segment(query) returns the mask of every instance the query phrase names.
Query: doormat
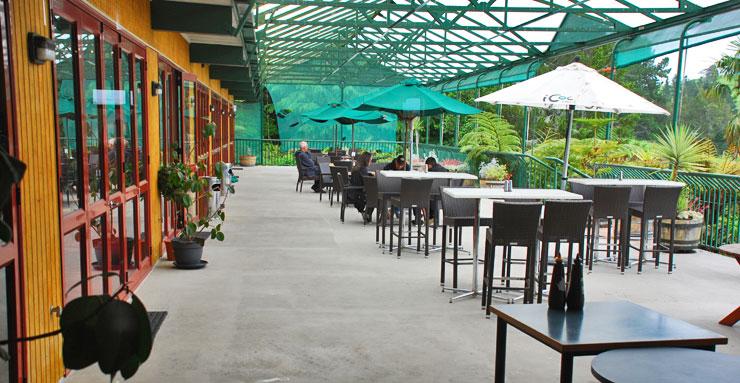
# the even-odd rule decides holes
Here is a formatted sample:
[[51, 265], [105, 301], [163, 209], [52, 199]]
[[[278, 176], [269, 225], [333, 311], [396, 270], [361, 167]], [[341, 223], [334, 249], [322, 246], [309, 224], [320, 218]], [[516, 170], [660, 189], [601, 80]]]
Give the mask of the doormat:
[[149, 320], [152, 335], [152, 339], [154, 339], [156, 335], [162, 324], [167, 316], [168, 311], [149, 311], [147, 312]]

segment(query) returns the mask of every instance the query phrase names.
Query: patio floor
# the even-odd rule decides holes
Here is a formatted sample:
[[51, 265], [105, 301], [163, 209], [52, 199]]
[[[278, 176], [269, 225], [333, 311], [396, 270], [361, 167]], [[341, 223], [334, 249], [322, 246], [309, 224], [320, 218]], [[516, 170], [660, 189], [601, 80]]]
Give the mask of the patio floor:
[[[439, 292], [439, 252], [424, 260], [423, 254], [405, 252], [401, 259], [381, 252], [374, 240], [374, 226], [363, 227], [359, 213], [348, 207], [346, 223], [340, 224], [338, 204], [331, 209], [326, 198], [321, 204], [307, 183], [302, 194], [294, 193], [295, 167], [256, 167], [236, 172], [242, 178], [227, 207], [226, 242], [208, 241], [205, 251], [208, 267], [197, 271], [175, 270], [169, 261], [161, 261], [137, 292], [149, 310], [166, 310], [169, 314], [158, 333], [150, 359], [142, 366], [132, 382], [458, 382], [493, 381], [495, 321], [485, 319], [478, 299], [448, 304], [450, 294]], [[587, 301], [626, 299], [729, 337], [729, 345], [717, 347], [719, 352], [740, 354], [740, 326], [729, 328], [716, 323], [740, 303], [740, 269], [733, 259], [701, 251], [677, 256], [677, 270], [669, 276], [664, 265], [659, 271], [648, 266], [641, 276], [633, 269], [621, 275], [613, 265], [597, 264], [585, 280]], [[559, 354], [513, 328], [508, 334], [507, 377], [509, 382], [553, 382], [559, 375]], [[591, 357], [576, 357], [574, 368], [574, 382], [596, 382], [590, 372]], [[96, 365], [71, 375], [66, 382], [104, 382]], [[471, 282], [468, 269], [460, 278], [463, 288]], [[466, 247], [470, 248], [470, 233], [466, 233]]]

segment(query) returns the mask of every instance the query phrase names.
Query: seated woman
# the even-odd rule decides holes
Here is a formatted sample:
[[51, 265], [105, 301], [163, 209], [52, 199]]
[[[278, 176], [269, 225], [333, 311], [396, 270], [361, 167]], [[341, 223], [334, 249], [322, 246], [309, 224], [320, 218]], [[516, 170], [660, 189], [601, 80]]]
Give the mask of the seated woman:
[[397, 157], [392, 160], [392, 162], [391, 162], [384, 167], [383, 170], [410, 170], [410, 166], [406, 161], [404, 156], [402, 155], [398, 155]]
[[[367, 152], [362, 152], [358, 157], [352, 171], [350, 179], [350, 184], [353, 186], [364, 186], [364, 182], [363, 177], [371, 175], [369, 169], [372, 158], [372, 154]], [[349, 190], [348, 195], [349, 201], [352, 201], [359, 212], [361, 212], [365, 221], [369, 223], [372, 218], [373, 209], [371, 208], [367, 212], [365, 208], [366, 204], [366, 194], [364, 190]]]

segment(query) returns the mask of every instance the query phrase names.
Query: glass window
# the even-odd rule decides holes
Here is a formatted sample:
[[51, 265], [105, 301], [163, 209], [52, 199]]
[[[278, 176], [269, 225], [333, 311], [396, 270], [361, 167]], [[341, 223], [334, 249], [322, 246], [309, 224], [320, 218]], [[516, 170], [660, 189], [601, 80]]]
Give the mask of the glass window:
[[[68, 302], [83, 295], [83, 288], [82, 284], [77, 284], [83, 279], [82, 270], [83, 248], [84, 241], [83, 228], [80, 228], [64, 235], [63, 242], [63, 272], [65, 291], [65, 302]], [[76, 284], [78, 286], [71, 287]]]
[[57, 96], [57, 118], [60, 146], [59, 156], [61, 161], [60, 188], [62, 195], [62, 209], [65, 214], [81, 208], [80, 199], [82, 188], [80, 165], [81, 161], [77, 124], [77, 108], [78, 102], [76, 88], [76, 76], [74, 54], [74, 29], [72, 23], [55, 14], [53, 24], [56, 55], [55, 61]]
[[103, 123], [99, 105], [94, 102], [94, 94], [99, 82], [98, 65], [98, 48], [96, 38], [94, 34], [87, 32], [83, 32], [79, 35], [82, 52], [84, 80], [83, 85], [84, 89], [85, 109], [86, 115], [85, 130], [88, 160], [89, 186], [89, 192], [88, 196], [90, 204], [102, 198], [103, 183], [101, 158], [103, 158], [101, 150], [104, 146], [101, 132]]
[[121, 280], [122, 276], [120, 272], [121, 268], [121, 256], [123, 243], [120, 238], [121, 228], [121, 222], [120, 220], [123, 207], [119, 207], [111, 210], [111, 224], [113, 229], [111, 239], [112, 237], [111, 250], [111, 258], [110, 262], [111, 266], [111, 270], [118, 273], [120, 277], [113, 277], [105, 278], [110, 282], [111, 288], [110, 294], [115, 293], [121, 286]]
[[[106, 229], [104, 215], [92, 219], [91, 224], [91, 228], [90, 235], [94, 257], [90, 257], [90, 266], [88, 269], [92, 271], [90, 275], [101, 274], [105, 269], [105, 237]], [[99, 295], [103, 293], [104, 277], [97, 277], [92, 279], [88, 282], [90, 287], [89, 295]]]
[[131, 88], [131, 55], [126, 52], [122, 52], [121, 59], [121, 79], [123, 94], [122, 110], [123, 118], [123, 139], [122, 141], [124, 153], [124, 162], [123, 166], [125, 179], [125, 186], [129, 186], [133, 184], [134, 176], [134, 160], [132, 148], [133, 147], [132, 120], [132, 107], [131, 102], [133, 99], [133, 94]]
[[127, 245], [128, 263], [127, 271], [129, 275], [129, 280], [131, 274], [136, 266], [133, 260], [136, 259], [139, 236], [137, 233], [138, 217], [135, 210], [137, 202], [136, 198], [129, 200], [125, 202], [125, 224]]
[[141, 255], [140, 259], [142, 260], [149, 256], [148, 239], [148, 235], [149, 231], [146, 216], [147, 218], [146, 193], [143, 194], [138, 197], [139, 234], [139, 239], [141, 243]]
[[107, 126], [107, 145], [109, 169], [108, 174], [109, 185], [111, 193], [122, 190], [119, 179], [120, 176], [118, 162], [119, 164], [120, 143], [118, 139], [116, 116], [116, 104], [117, 99], [115, 91], [116, 87], [116, 75], [115, 71], [116, 47], [105, 41], [104, 46], [105, 80], [104, 89], [101, 93], [101, 99], [99, 103], [105, 105], [105, 109]]
[[136, 84], [135, 88], [136, 96], [135, 94], [136, 126], [136, 148], [138, 155], [138, 178], [140, 182], [146, 179], [146, 174], [145, 167], [146, 159], [144, 151], [145, 145], [144, 119], [143, 102], [143, 93], [145, 88], [144, 73], [144, 64], [142, 60], [137, 58], [135, 68], [135, 80]]
[[[13, 311], [9, 302], [13, 302], [13, 287], [9, 280], [8, 274], [13, 272], [13, 267], [8, 267], [0, 268], [0, 339], [8, 339], [12, 330], [11, 325]], [[0, 346], [0, 348], [5, 355], [10, 355], [11, 361], [4, 358], [0, 358], [0, 383], [9, 383], [12, 381], [11, 376], [11, 369], [13, 365], [12, 361], [15, 357], [15, 353], [11, 353], [8, 345]]]
[[195, 163], [195, 136], [194, 132], [195, 118], [195, 84], [191, 81], [184, 81], [183, 84], [184, 111], [183, 126], [185, 141], [184, 145], [186, 160], [189, 163]]

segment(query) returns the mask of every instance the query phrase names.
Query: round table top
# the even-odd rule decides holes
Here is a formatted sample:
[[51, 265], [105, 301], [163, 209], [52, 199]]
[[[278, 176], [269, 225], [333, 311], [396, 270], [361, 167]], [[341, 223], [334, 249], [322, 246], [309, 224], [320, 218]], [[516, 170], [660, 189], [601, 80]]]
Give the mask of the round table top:
[[600, 354], [593, 359], [591, 366], [592, 373], [601, 383], [651, 382], [655, 383], [708, 382], [718, 383], [729, 382], [736, 383], [740, 374], [740, 356], [687, 348], [647, 348], [643, 349], [621, 349], [608, 351]]

